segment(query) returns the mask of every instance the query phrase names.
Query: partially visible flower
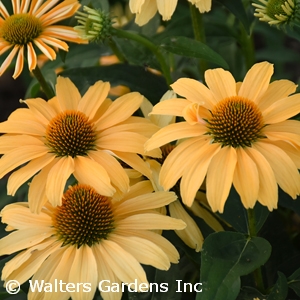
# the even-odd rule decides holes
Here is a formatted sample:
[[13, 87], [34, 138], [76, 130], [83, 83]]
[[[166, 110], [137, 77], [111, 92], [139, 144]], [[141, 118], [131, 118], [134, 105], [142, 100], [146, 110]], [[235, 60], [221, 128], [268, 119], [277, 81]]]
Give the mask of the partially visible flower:
[[252, 3], [253, 6], [256, 7], [254, 15], [261, 21], [266, 22], [271, 25], [281, 25], [288, 24], [295, 16], [296, 12], [298, 9], [296, 0], [258, 0], [260, 3]]
[[[146, 119], [132, 116], [142, 102], [144, 97], [136, 92], [129, 93], [113, 101], [106, 98], [111, 85], [107, 82], [97, 81], [82, 97], [74, 84], [67, 78], [57, 77], [56, 96], [47, 102], [39, 98], [22, 101], [29, 107], [16, 110], [11, 114], [7, 121], [0, 123], [0, 132], [7, 134], [0, 136], [0, 153], [4, 154], [0, 160], [0, 178], [17, 167], [22, 166], [9, 177], [8, 184], [8, 194], [14, 195], [17, 189], [34, 175], [29, 187], [29, 204], [32, 211], [38, 212], [48, 198], [53, 206], [60, 205], [62, 196], [67, 179], [73, 174], [79, 182], [94, 185], [102, 195], [111, 196], [116, 192], [119, 196], [129, 189], [129, 178], [118, 160], [123, 161], [131, 167], [139, 171], [147, 177], [151, 176], [150, 170], [138, 154], [144, 155], [144, 143], [158, 128]], [[155, 150], [152, 154], [160, 157], [160, 151]], [[26, 166], [21, 165], [28, 162]]]
[[86, 13], [78, 11], [75, 17], [80, 25], [74, 27], [79, 33], [79, 34], [83, 39], [91, 41], [100, 42], [104, 41], [108, 37], [110, 36], [110, 32], [112, 25], [112, 21], [108, 13], [104, 12], [105, 11], [93, 9], [86, 6], [84, 6], [83, 9]]
[[129, 7], [128, 3], [124, 5], [126, 6], [123, 9], [123, 5], [119, 2], [118, 2], [116, 3], [110, 7], [111, 14], [113, 21], [113, 25], [111, 26], [118, 28], [122, 27], [127, 24], [133, 19], [133, 15], [130, 10]]
[[9, 66], [16, 55], [17, 57], [13, 78], [17, 78], [21, 73], [23, 69], [24, 59], [24, 53], [26, 51], [29, 70], [31, 71], [35, 69], [37, 64], [37, 57], [33, 45], [37, 46], [50, 60], [56, 59], [56, 53], [50, 46], [59, 48], [68, 52], [68, 45], [61, 40], [79, 43], [87, 43], [79, 37], [77, 33], [72, 27], [59, 25], [52, 25], [60, 21], [71, 17], [77, 10], [80, 6], [77, 0], [66, 0], [56, 5], [60, 1], [56, 0], [38, 1], [26, 0], [22, 1], [18, 0], [12, 0], [13, 14], [10, 16], [1, 0], [0, 3], [0, 55], [12, 48], [10, 53], [0, 67], [0, 77]]
[[[149, 22], [150, 18], [151, 20], [157, 12], [161, 15], [164, 21], [170, 20], [176, 8], [178, 0], [129, 0], [129, 6], [132, 13], [136, 14], [135, 22], [140, 26], [144, 25]], [[187, 0], [198, 8], [201, 13], [207, 12], [211, 10], [212, 0]]]
[[[129, 192], [120, 200], [103, 196], [90, 186], [81, 184], [69, 188], [64, 195], [61, 205], [54, 208], [48, 203], [44, 205], [39, 214], [33, 214], [28, 207], [28, 203], [17, 203], [6, 206], [1, 212], [2, 222], [8, 225], [7, 229], [13, 232], [0, 240], [0, 256], [20, 252], [6, 264], [2, 271], [2, 278], [5, 286], [11, 278], [22, 284], [32, 277], [32, 281], [51, 283], [54, 287], [55, 281], [77, 285], [73, 291], [62, 289], [52, 292], [55, 299], [93, 299], [94, 295], [99, 283], [105, 280], [105, 285], [109, 286], [123, 282], [127, 284], [136, 282], [138, 286], [142, 283], [148, 284], [145, 271], [140, 264], [149, 265], [162, 270], [168, 270], [171, 263], [178, 263], [179, 255], [175, 247], [166, 239], [152, 231], [158, 229], [168, 230], [173, 229], [179, 230], [185, 227], [184, 221], [160, 215], [155, 209], [173, 202], [176, 198], [175, 194], [170, 192], [153, 192], [152, 186], [147, 180], [132, 186]], [[122, 296], [122, 287], [119, 291], [111, 292], [101, 292], [102, 299], [119, 300]], [[35, 292], [29, 290], [28, 300], [42, 299], [46, 296], [45, 291]], [[89, 287], [84, 287], [82, 283], [89, 283]]]
[[298, 170], [300, 166], [300, 122], [295, 120], [286, 120], [300, 113], [300, 94], [288, 96], [296, 91], [296, 85], [288, 80], [278, 80], [270, 83], [270, 79], [273, 73], [273, 66], [265, 61], [254, 65], [247, 73], [242, 83], [236, 83], [233, 77], [229, 72], [222, 69], [206, 70], [205, 75], [205, 81], [208, 87], [193, 79], [182, 78], [175, 82], [172, 87], [176, 93], [187, 99], [172, 99], [161, 102], [154, 107], [153, 113], [179, 116], [184, 118], [183, 122], [171, 124], [155, 133], [145, 144], [146, 150], [154, 149], [175, 140], [181, 141], [165, 160], [160, 173], [160, 183], [166, 191], [173, 187], [181, 177], [180, 190], [183, 202], [190, 207], [193, 203], [197, 192], [206, 177], [207, 200], [212, 210], [222, 212], [232, 184], [239, 194], [245, 208], [253, 208], [257, 200], [271, 211], [278, 206], [278, 189], [277, 184], [294, 199], [300, 194], [300, 176]]

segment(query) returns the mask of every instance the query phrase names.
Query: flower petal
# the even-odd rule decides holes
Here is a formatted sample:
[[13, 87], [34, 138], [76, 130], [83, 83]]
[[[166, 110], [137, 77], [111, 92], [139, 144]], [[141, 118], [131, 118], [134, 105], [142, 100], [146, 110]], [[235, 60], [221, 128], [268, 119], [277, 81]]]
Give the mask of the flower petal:
[[54, 207], [62, 204], [62, 198], [66, 183], [67, 180], [74, 171], [74, 159], [69, 156], [67, 157], [62, 157], [58, 158], [55, 164], [51, 169], [48, 174], [46, 185], [46, 195], [50, 202]]
[[184, 97], [188, 100], [199, 104], [211, 110], [216, 104], [213, 93], [203, 84], [200, 82], [193, 79], [185, 78], [181, 78], [171, 85], [171, 86], [176, 93]]
[[247, 73], [241, 86], [239, 90], [239, 94], [237, 95], [244, 97], [257, 103], [259, 102], [259, 98], [267, 91], [271, 77], [273, 73], [273, 65], [267, 62], [261, 62], [263, 63], [258, 63], [253, 66]]
[[77, 156], [74, 161], [75, 161], [75, 168], [74, 175], [79, 182], [85, 184], [92, 186], [98, 193], [104, 196], [111, 196], [114, 194], [115, 190], [110, 182], [110, 178], [105, 168], [98, 163], [86, 157], [81, 156]]
[[[158, 10], [160, 14], [161, 14], [164, 21], [170, 20], [175, 10], [178, 0], [169, 0], [167, 1], [156, 1]], [[153, 6], [153, 3], [152, 4]]]
[[207, 85], [213, 94], [215, 99], [215, 103], [221, 101], [221, 100], [232, 96], [236, 96], [236, 84], [235, 80], [231, 74], [231, 73], [220, 68], [217, 69], [209, 70], [208, 69], [205, 73], [205, 80]]
[[62, 111], [69, 110], [77, 110], [78, 105], [81, 98], [81, 96], [77, 88], [69, 78], [64, 78], [59, 76], [57, 79], [56, 90], [57, 97]]
[[233, 177], [234, 172], [236, 167], [237, 158], [236, 149], [227, 146], [222, 148], [212, 159], [207, 172], [207, 182], [206, 180], [207, 188], [207, 199], [211, 207], [214, 212], [218, 211], [221, 213], [223, 213], [225, 203], [229, 194], [230, 189], [232, 185]]
[[253, 161], [243, 149], [244, 148], [236, 148], [237, 156], [237, 162], [236, 167], [233, 178], [233, 183], [236, 190], [240, 196], [243, 204], [246, 209], [253, 208], [258, 198], [259, 186], [259, 176], [258, 171], [256, 165]]

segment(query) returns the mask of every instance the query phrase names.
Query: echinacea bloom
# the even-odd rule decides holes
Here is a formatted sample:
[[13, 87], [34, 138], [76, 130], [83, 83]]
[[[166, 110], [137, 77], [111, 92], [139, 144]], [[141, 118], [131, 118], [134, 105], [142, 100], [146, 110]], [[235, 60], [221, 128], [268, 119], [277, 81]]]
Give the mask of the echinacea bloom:
[[[56, 96], [48, 101], [39, 98], [22, 101], [29, 107], [18, 109], [11, 114], [7, 121], [0, 123], [0, 132], [5, 134], [0, 137], [0, 153], [4, 154], [0, 160], [0, 178], [17, 167], [22, 166], [9, 177], [7, 186], [8, 194], [13, 195], [22, 184], [34, 176], [30, 184], [28, 197], [30, 207], [35, 213], [40, 210], [47, 198], [53, 206], [60, 205], [63, 192], [68, 178], [73, 174], [79, 182], [94, 185], [98, 188], [98, 192], [106, 196], [112, 196], [116, 191], [119, 196], [129, 189], [129, 180], [127, 174], [119, 162], [119, 159], [148, 177], [152, 174], [138, 154], [144, 154], [144, 143], [158, 128], [146, 119], [132, 116], [142, 102], [144, 97], [136, 92], [126, 94], [113, 101], [106, 98], [111, 85], [107, 82], [97, 81], [82, 97], [74, 84], [67, 78], [58, 77], [56, 87]], [[160, 151], [153, 151], [153, 156], [160, 156]], [[28, 162], [25, 166], [21, 165]]]
[[256, 7], [254, 15], [261, 21], [266, 22], [271, 25], [282, 25], [287, 24], [295, 17], [296, 11], [296, 0], [258, 0], [259, 3], [252, 3], [253, 6]]
[[[20, 252], [6, 264], [2, 271], [2, 279], [5, 286], [11, 278], [22, 284], [32, 277], [32, 282], [46, 282], [54, 287], [56, 282], [65, 283], [56, 291], [52, 290], [51, 296], [56, 299], [92, 300], [99, 283], [105, 283], [99, 287], [107, 291], [107, 287], [113, 287], [115, 292], [101, 292], [103, 299], [118, 300], [122, 297], [122, 282], [126, 284], [136, 283], [137, 287], [143, 283], [144, 292], [148, 284], [145, 272], [140, 264], [149, 265], [162, 270], [168, 270], [171, 263], [178, 263], [179, 255], [175, 247], [166, 239], [152, 230], [159, 229], [182, 229], [186, 226], [183, 221], [159, 214], [155, 209], [168, 204], [176, 200], [175, 194], [170, 192], [153, 192], [151, 184], [146, 180], [131, 187], [130, 191], [120, 200], [100, 195], [95, 189], [88, 185], [79, 184], [69, 188], [63, 196], [62, 205], [54, 208], [49, 203], [45, 204], [39, 214], [33, 214], [25, 202], [7, 205], [1, 212], [2, 222], [8, 224], [7, 230], [12, 232], [0, 240], [0, 256]], [[37, 292], [30, 290], [28, 296], [28, 300], [45, 299], [51, 295], [43, 291]], [[66, 283], [72, 284], [72, 288], [66, 290]]]
[[270, 210], [277, 208], [278, 196], [278, 189], [277, 184], [294, 199], [300, 194], [300, 176], [298, 170], [300, 166], [300, 122], [296, 120], [286, 120], [300, 113], [300, 94], [290, 95], [296, 91], [296, 85], [289, 80], [278, 80], [270, 83], [270, 79], [273, 73], [273, 66], [267, 62], [262, 62], [254, 65], [247, 73], [242, 83], [236, 83], [233, 77], [229, 72], [222, 69], [209, 70], [205, 72], [205, 81], [208, 87], [196, 80], [184, 78], [178, 80], [172, 86], [175, 92], [187, 99], [173, 99], [164, 101], [154, 106], [153, 113], [180, 116], [184, 118], [183, 122], [173, 124], [161, 129], [145, 143], [146, 150], [154, 149], [175, 140], [179, 140], [179, 144], [170, 154], [164, 162], [160, 174], [160, 184], [168, 191], [181, 177], [180, 190], [183, 202], [188, 206], [192, 206], [196, 193], [206, 177], [207, 200], [213, 211], [223, 212], [225, 203], [231, 189], [232, 183], [239, 194], [245, 208], [253, 208], [257, 200]]
[[72, 27], [54, 24], [60, 21], [72, 17], [80, 6], [77, 0], [66, 0], [56, 5], [60, 0], [48, 0], [43, 3], [43, 1], [29, 0], [12, 0], [13, 14], [10, 16], [7, 10], [0, 0], [0, 55], [9, 50], [11, 50], [9, 54], [0, 67], [0, 77], [11, 63], [14, 57], [17, 55], [16, 64], [13, 78], [17, 78], [21, 73], [23, 69], [24, 59], [24, 52], [27, 53], [27, 61], [30, 72], [35, 69], [37, 64], [37, 58], [34, 45], [40, 49], [50, 60], [56, 59], [56, 53], [50, 46], [59, 48], [68, 52], [68, 45], [61, 40], [79, 43], [86, 43], [86, 41], [80, 38], [77, 33]]
[[[170, 20], [176, 8], [178, 0], [129, 0], [129, 6], [132, 13], [136, 14], [136, 17], [135, 21], [138, 25], [142, 26], [149, 22], [150, 18], [151, 20], [157, 12], [161, 15], [164, 21]], [[197, 7], [201, 13], [207, 12], [211, 10], [212, 0], [187, 0], [191, 3]]]

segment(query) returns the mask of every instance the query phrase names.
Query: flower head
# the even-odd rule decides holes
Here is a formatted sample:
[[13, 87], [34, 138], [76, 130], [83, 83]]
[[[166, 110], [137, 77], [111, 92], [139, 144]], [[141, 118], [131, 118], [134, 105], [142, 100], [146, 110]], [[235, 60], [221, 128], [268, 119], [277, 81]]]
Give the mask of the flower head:
[[63, 50], [68, 51], [68, 45], [61, 40], [79, 43], [87, 43], [80, 38], [75, 30], [71, 27], [53, 24], [70, 17], [75, 13], [80, 6], [77, 0], [66, 0], [56, 5], [60, 1], [56, 0], [38, 1], [26, 0], [22, 1], [18, 0], [12, 0], [13, 10], [13, 14], [10, 16], [5, 7], [0, 0], [0, 55], [12, 48], [10, 53], [0, 67], [0, 77], [9, 66], [15, 56], [17, 55], [16, 65], [13, 78], [17, 78], [21, 73], [23, 69], [24, 57], [24, 52], [27, 52], [27, 59], [30, 72], [35, 69], [37, 64], [37, 57], [35, 52], [34, 45], [38, 47], [50, 60], [56, 59], [56, 53], [50, 46], [56, 47]]
[[273, 72], [273, 66], [266, 62], [255, 64], [250, 70], [242, 83], [236, 83], [233, 77], [229, 72], [222, 69], [207, 70], [205, 74], [205, 80], [208, 87], [195, 80], [183, 78], [174, 83], [172, 87], [176, 93], [186, 98], [166, 100], [156, 105], [151, 113], [181, 116], [185, 121], [169, 125], [155, 133], [146, 143], [146, 150], [153, 149], [174, 140], [179, 140], [179, 145], [172, 151], [163, 164], [160, 174], [160, 184], [168, 191], [181, 177], [180, 192], [184, 203], [191, 207], [199, 187], [206, 177], [207, 199], [213, 211], [223, 211], [232, 183], [239, 194], [243, 205], [247, 208], [253, 208], [257, 200], [271, 210], [277, 207], [278, 197], [277, 183], [287, 193], [294, 198], [300, 194], [300, 176], [298, 170], [300, 166], [300, 122], [295, 120], [287, 120], [300, 112], [300, 94], [288, 96], [296, 91], [296, 85], [288, 80], [280, 80], [269, 83]]
[[[63, 197], [61, 206], [53, 207], [47, 202], [39, 214], [33, 214], [28, 207], [28, 203], [17, 203], [6, 206], [1, 212], [2, 222], [8, 224], [7, 230], [15, 230], [7, 236], [0, 240], [0, 255], [20, 252], [4, 266], [2, 273], [2, 280], [6, 283], [13, 278], [21, 283], [25, 282], [32, 277], [32, 281], [47, 282], [55, 285], [54, 281], [75, 284], [77, 288], [70, 292], [64, 288], [53, 292], [56, 299], [93, 299], [98, 283], [104, 280], [113, 284], [132, 283], [136, 280], [138, 285], [142, 283], [148, 284], [145, 272], [140, 264], [150, 265], [163, 270], [169, 269], [171, 263], [178, 263], [179, 254], [173, 245], [160, 235], [152, 231], [158, 229], [182, 229], [186, 226], [183, 221], [158, 214], [155, 209], [173, 202], [176, 198], [175, 193], [163, 192], [152, 193], [152, 186], [147, 180], [132, 186], [130, 191], [119, 201], [114, 198], [101, 195], [90, 185], [79, 184], [67, 190]], [[121, 299], [122, 291], [121, 286], [118, 292], [109, 293], [101, 292], [103, 299]], [[28, 299], [44, 299], [43, 291], [36, 293], [29, 291]], [[84, 292], [82, 283], [88, 284], [89, 290]]]
[[80, 25], [76, 26], [75, 29], [79, 31], [79, 34], [83, 39], [91, 41], [103, 41], [110, 36], [110, 30], [112, 26], [112, 21], [108, 14], [103, 11], [97, 10], [84, 6], [83, 10], [87, 13], [80, 12], [78, 11], [75, 17]]
[[[28, 99], [23, 101], [29, 108], [18, 109], [12, 113], [7, 121], [0, 123], [0, 132], [7, 134], [0, 136], [0, 153], [4, 154], [0, 160], [0, 178], [4, 175], [25, 163], [30, 162], [16, 171], [8, 179], [8, 194], [14, 194], [19, 187], [33, 176], [29, 189], [29, 205], [33, 211], [38, 212], [46, 201], [45, 195], [54, 206], [61, 204], [61, 199], [67, 179], [73, 174], [79, 182], [96, 185], [99, 193], [106, 196], [111, 196], [116, 192], [120, 195], [129, 189], [129, 179], [119, 160], [123, 161], [146, 176], [150, 177], [150, 171], [138, 154], [144, 154], [144, 143], [158, 128], [143, 118], [131, 116], [139, 107], [143, 100], [143, 96], [136, 92], [129, 93], [120, 97], [113, 102], [106, 98], [110, 88], [109, 83], [100, 81], [96, 82], [82, 97], [73, 83], [67, 78], [57, 77], [56, 96], [47, 102], [41, 99]], [[161, 151], [155, 151], [153, 156], [159, 156]]]
[[284, 25], [289, 23], [295, 18], [298, 4], [296, 0], [259, 0], [260, 3], [253, 3], [252, 5], [256, 7], [254, 15], [261, 21], [267, 22], [271, 25]]
[[[151, 20], [158, 11], [159, 13], [165, 21], [170, 20], [176, 8], [178, 0], [129, 0], [129, 6], [132, 13], [136, 14], [135, 22], [140, 26], [144, 25], [149, 22], [150, 18]], [[212, 0], [187, 0], [198, 8], [201, 13], [210, 11], [211, 7]]]

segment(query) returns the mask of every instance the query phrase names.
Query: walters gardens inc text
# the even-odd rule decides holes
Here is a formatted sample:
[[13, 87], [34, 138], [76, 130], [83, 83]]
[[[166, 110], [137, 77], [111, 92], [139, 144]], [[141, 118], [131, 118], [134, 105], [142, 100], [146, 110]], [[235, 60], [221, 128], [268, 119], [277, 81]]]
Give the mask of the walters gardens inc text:
[[[105, 280], [100, 281], [98, 285], [98, 289], [102, 292], [117, 292], [121, 291], [123, 292], [127, 290], [130, 292], [168, 292], [168, 283], [138, 283], [137, 278], [134, 282], [128, 283], [123, 283], [119, 284]], [[29, 283], [31, 292], [47, 292], [51, 293], [56, 292], [69, 292], [69, 293], [82, 291], [88, 293], [92, 291], [92, 283], [72, 283], [70, 282], [66, 283], [61, 280], [54, 279], [54, 282], [46, 282], [43, 280], [40, 281], [36, 280], [29, 280]], [[185, 283], [180, 280], [176, 280], [176, 286], [177, 284], [176, 292], [202, 292], [202, 283], [190, 284], [192, 283]], [[9, 280], [6, 285], [6, 291], [10, 294], [17, 294], [20, 290], [20, 284], [15, 280]]]

